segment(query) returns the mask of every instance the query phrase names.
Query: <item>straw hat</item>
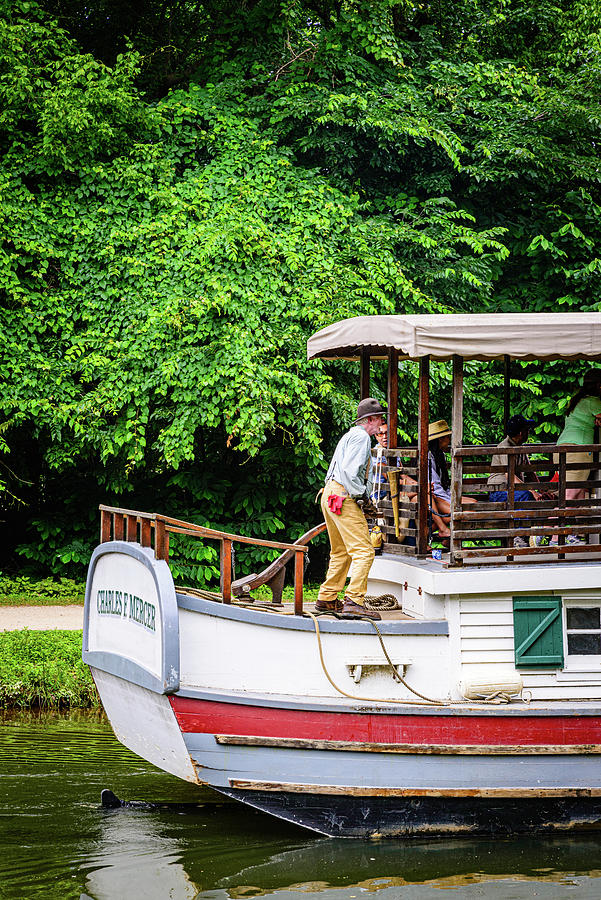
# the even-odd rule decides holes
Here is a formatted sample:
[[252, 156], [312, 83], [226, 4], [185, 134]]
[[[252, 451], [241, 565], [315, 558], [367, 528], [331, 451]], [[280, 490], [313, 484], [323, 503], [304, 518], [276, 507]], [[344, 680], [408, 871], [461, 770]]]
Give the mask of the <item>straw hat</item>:
[[442, 419], [429, 424], [428, 441], [443, 437], [451, 434], [451, 430], [446, 420]]

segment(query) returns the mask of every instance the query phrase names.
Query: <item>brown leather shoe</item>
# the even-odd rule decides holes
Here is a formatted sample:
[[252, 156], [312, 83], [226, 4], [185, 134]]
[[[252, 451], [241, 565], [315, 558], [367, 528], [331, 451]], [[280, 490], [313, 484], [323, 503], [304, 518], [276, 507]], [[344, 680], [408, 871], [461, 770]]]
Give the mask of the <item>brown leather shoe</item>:
[[315, 606], [315, 612], [339, 612], [342, 610], [343, 604], [339, 599], [335, 599], [337, 600], [329, 601], [317, 600]]
[[380, 620], [381, 618], [380, 614], [375, 611], [367, 609], [362, 605], [358, 604], [351, 600], [345, 597], [341, 612], [342, 615], [347, 615], [355, 617], [366, 617], [375, 620]]

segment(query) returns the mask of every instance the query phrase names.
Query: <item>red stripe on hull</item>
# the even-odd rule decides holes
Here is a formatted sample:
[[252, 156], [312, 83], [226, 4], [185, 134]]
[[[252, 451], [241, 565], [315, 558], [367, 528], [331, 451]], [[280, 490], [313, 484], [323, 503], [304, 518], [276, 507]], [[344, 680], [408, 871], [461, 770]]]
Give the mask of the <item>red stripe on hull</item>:
[[355, 742], [475, 745], [561, 745], [601, 743], [601, 717], [560, 716], [508, 716], [494, 714], [485, 716], [427, 715], [373, 715], [369, 713], [339, 713], [245, 705], [170, 696], [170, 701], [182, 732], [335, 740]]

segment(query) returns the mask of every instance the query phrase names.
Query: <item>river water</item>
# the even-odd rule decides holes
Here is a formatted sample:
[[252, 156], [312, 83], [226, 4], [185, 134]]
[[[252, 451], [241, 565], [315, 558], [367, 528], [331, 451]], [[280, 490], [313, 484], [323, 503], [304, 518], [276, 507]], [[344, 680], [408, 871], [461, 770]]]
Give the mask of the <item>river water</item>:
[[[217, 797], [162, 773], [121, 747], [102, 715], [82, 713], [67, 715], [25, 713], [0, 717], [0, 899], [5, 900], [138, 900], [194, 900], [237, 900], [258, 896], [290, 900], [356, 900], [376, 892], [379, 900], [453, 900], [487, 897], [496, 900], [601, 898], [601, 832], [575, 837], [565, 836], [492, 840], [365, 841], [324, 839], [232, 803], [221, 803]], [[165, 807], [101, 810], [99, 800], [103, 787], [109, 787], [123, 799], [164, 803]]]

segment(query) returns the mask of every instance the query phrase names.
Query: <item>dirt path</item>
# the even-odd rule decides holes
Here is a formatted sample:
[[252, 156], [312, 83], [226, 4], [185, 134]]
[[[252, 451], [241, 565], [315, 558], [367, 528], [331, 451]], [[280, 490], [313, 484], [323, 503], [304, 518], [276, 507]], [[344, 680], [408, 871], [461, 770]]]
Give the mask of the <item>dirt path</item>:
[[80, 630], [83, 625], [83, 606], [42, 606], [0, 607], [0, 631], [8, 631], [26, 628], [33, 630], [50, 630], [54, 629], [69, 630]]

